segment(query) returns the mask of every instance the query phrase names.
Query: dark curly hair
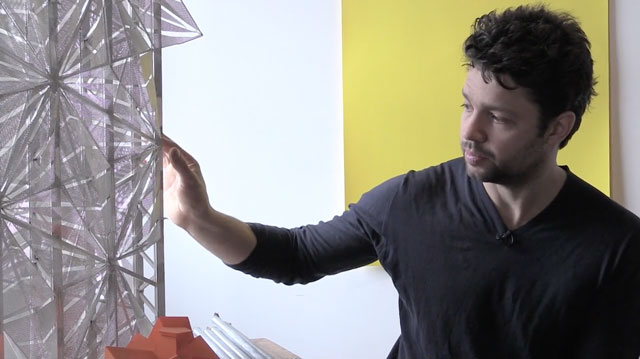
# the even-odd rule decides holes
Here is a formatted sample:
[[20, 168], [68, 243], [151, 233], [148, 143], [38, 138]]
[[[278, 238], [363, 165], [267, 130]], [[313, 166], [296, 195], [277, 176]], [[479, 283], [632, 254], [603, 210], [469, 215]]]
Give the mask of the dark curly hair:
[[520, 87], [528, 89], [533, 101], [539, 106], [541, 114], [541, 132], [545, 131], [553, 118], [565, 111], [572, 111], [576, 117], [574, 126], [568, 135], [560, 144], [560, 148], [564, 147], [580, 125], [582, 117], [592, 97], [596, 94], [594, 89], [593, 62], [590, 51], [590, 42], [574, 17], [566, 13], [549, 11], [544, 5], [526, 5], [508, 9], [500, 13], [493, 11], [477, 19], [472, 27], [472, 34], [464, 41], [464, 52], [470, 66], [477, 68], [482, 72], [483, 79], [487, 82], [494, 78], [505, 89], [515, 89], [506, 85], [502, 78], [506, 74]]

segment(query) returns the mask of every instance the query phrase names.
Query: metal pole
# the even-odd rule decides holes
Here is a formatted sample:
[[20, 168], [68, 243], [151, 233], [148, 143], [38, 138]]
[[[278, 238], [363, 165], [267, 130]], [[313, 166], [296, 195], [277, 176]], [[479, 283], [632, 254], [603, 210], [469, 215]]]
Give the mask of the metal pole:
[[[61, 239], [60, 233], [57, 229], [61, 228], [61, 219], [58, 211], [61, 207], [60, 179], [62, 162], [60, 145], [60, 104], [58, 100], [59, 82], [59, 66], [57, 50], [58, 38], [58, 33], [57, 29], [58, 21], [57, 1], [53, 0], [48, 0], [47, 6], [48, 10], [49, 62], [50, 96], [50, 125], [53, 132], [54, 144], [54, 153], [52, 166], [54, 186], [52, 193], [51, 205], [52, 221], [52, 236], [59, 240]], [[56, 309], [56, 328], [57, 354], [58, 358], [64, 358], [64, 295], [62, 279], [62, 254], [61, 249], [54, 246], [52, 248], [52, 284]]]
[[[162, 136], [162, 125], [163, 121], [162, 116], [162, 39], [161, 33], [162, 23], [162, 9], [160, 1], [153, 0], [153, 16], [154, 20], [153, 33], [153, 72], [156, 95], [155, 123], [158, 136]], [[152, 223], [158, 223], [161, 238], [164, 234], [163, 209], [163, 194], [162, 190], [163, 186], [162, 155], [161, 138], [157, 138], [158, 150], [158, 154], [155, 158], [156, 163], [154, 176], [156, 180], [154, 193], [156, 200], [151, 219]], [[165, 316], [165, 276], [164, 272], [165, 268], [164, 257], [164, 239], [160, 238], [155, 247], [156, 299], [156, 316]]]
[[228, 323], [222, 320], [217, 313], [211, 318], [214, 325], [220, 328], [220, 329], [229, 339], [246, 353], [253, 359], [270, 359], [270, 356], [254, 344], [243, 334]]

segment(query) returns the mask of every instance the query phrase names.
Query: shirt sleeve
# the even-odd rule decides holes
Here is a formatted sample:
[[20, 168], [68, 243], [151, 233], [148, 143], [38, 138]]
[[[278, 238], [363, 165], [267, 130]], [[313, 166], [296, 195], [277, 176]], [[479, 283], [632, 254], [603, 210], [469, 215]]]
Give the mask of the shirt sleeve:
[[326, 222], [289, 229], [254, 223], [249, 224], [257, 239], [256, 247], [245, 261], [230, 267], [251, 275], [255, 277], [266, 278], [289, 285], [314, 281], [323, 277], [371, 263], [378, 258], [378, 252], [383, 246], [382, 229], [387, 218], [390, 205], [402, 181], [402, 175], [391, 179], [369, 191], [355, 204], [350, 205], [348, 210]]

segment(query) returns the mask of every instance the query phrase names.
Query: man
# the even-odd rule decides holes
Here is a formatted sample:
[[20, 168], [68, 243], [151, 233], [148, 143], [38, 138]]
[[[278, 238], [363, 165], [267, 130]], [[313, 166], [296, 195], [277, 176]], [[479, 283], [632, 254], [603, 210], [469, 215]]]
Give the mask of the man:
[[638, 358], [640, 354], [640, 219], [556, 163], [557, 154], [577, 129], [594, 92], [593, 66], [587, 37], [570, 15], [552, 12], [541, 6], [525, 6], [480, 16], [463, 46], [468, 62], [468, 74], [462, 90], [463, 106], [460, 136], [463, 157], [426, 169], [393, 178], [367, 193], [347, 211], [329, 222], [292, 229], [277, 228], [258, 224], [247, 224], [211, 209], [197, 162], [170, 140], [165, 139], [166, 206], [169, 217], [228, 265], [250, 274], [286, 283], [305, 283], [379, 259], [399, 292], [401, 334], [389, 358]]

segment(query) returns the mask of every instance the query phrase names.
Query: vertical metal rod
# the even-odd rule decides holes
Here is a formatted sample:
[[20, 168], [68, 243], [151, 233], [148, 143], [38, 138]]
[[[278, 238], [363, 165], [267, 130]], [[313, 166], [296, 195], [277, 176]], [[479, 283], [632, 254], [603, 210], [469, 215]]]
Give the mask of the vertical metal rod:
[[[95, 318], [95, 306], [91, 303], [94, 299], [96, 294], [93, 289], [97, 283], [92, 275], [86, 278], [84, 298], [86, 305], [86, 310], [85, 314], [89, 319], [86, 328], [85, 340], [88, 350], [87, 359], [96, 359], [100, 357], [98, 351], [99, 347], [98, 342], [98, 330]], [[86, 46], [84, 46], [83, 41], [91, 29], [90, 16], [83, 16], [78, 28], [81, 35], [76, 41], [80, 52], [80, 58], [83, 59], [89, 55]], [[86, 81], [84, 72], [96, 64], [86, 61], [81, 63], [81, 72], [79, 76], [79, 81], [82, 85]], [[86, 108], [86, 104], [82, 103], [79, 109], [79, 117], [84, 121], [90, 121], [91, 119]], [[88, 273], [92, 273], [96, 265], [96, 261], [90, 258], [86, 258], [84, 270]], [[85, 209], [94, 205], [89, 197], [89, 193], [85, 193], [84, 204]], [[79, 92], [83, 97], [88, 95], [89, 92], [85, 86], [80, 86]], [[80, 164], [92, 159], [86, 158], [86, 154], [83, 148], [81, 154], [83, 159]], [[91, 11], [90, 8], [85, 11]]]
[[[52, 167], [53, 172], [54, 188], [52, 195], [51, 205], [52, 223], [52, 235], [59, 240], [60, 238], [61, 219], [59, 213], [61, 206], [61, 199], [60, 182], [62, 161], [61, 156], [60, 129], [61, 123], [58, 97], [59, 85], [59, 66], [57, 50], [58, 41], [57, 30], [58, 20], [57, 1], [53, 0], [48, 0], [47, 6], [48, 8], [49, 54], [49, 74], [51, 83], [50, 97], [49, 101], [50, 107], [50, 122], [53, 131], [54, 145], [54, 153]], [[64, 296], [62, 278], [62, 253], [60, 248], [52, 247], [52, 284], [56, 309], [56, 324], [57, 358], [64, 358]]]
[[[140, 243], [144, 237], [143, 228], [143, 218], [144, 214], [141, 210], [142, 206], [142, 198], [134, 199], [137, 203], [130, 203], [129, 206], [138, 206], [138, 210], [130, 212], [135, 215], [131, 223], [132, 243], [132, 248], [136, 248]], [[144, 290], [147, 284], [135, 277], [132, 280], [132, 284], [131, 288], [135, 291], [134, 295], [139, 307], [145, 309]], [[132, 175], [135, 179], [129, 184], [134, 191], [136, 183], [140, 183], [145, 180], [140, 174], [139, 167], [139, 160], [136, 156], [132, 156], [130, 163]], [[144, 256], [140, 253], [133, 256], [133, 272], [141, 276], [147, 277], [144, 267]], [[137, 133], [132, 133], [130, 144], [131, 150], [134, 155], [141, 146], [142, 137]], [[130, 103], [130, 116], [136, 116], [137, 109], [134, 103]], [[139, 17], [132, 16], [136, 25], [140, 26]], [[151, 333], [145, 333], [139, 328], [137, 329], [145, 336]], [[128, 9], [133, 13], [133, 7]], [[134, 61], [132, 59], [127, 61]], [[140, 65], [138, 62], [134, 62]], [[137, 128], [139, 130], [141, 126]]]
[[[29, 200], [28, 209], [28, 221], [31, 228], [28, 231], [26, 240], [30, 243], [32, 248], [41, 246], [39, 239], [36, 243], [38, 237], [32, 229], [34, 220], [36, 219], [36, 201], [33, 195], [32, 182], [36, 180], [39, 174], [35, 172], [35, 166], [37, 147], [35, 144], [41, 139], [34, 136], [36, 141], [30, 141], [27, 145], [27, 154], [28, 158], [27, 167], [27, 176], [26, 174], [28, 190], [27, 191]], [[32, 128], [34, 120], [34, 116], [31, 116], [25, 121], [27, 128]], [[37, 265], [37, 257], [33, 251], [30, 254], [30, 260]], [[35, 329], [30, 326], [30, 338], [33, 337]], [[25, 41], [25, 55], [28, 50], [28, 46]], [[4, 359], [4, 347], [1, 359]], [[0, 328], [2, 327], [3, 319], [0, 323]], [[3, 327], [0, 332], [0, 333], [4, 333]], [[2, 251], [0, 251], [0, 256], [2, 256]], [[25, 7], [25, 13], [28, 13]], [[4, 318], [3, 314], [0, 318]], [[0, 265], [0, 267], [0, 272], [2, 269]], [[1, 294], [0, 297], [4, 297]]]
[[[106, 331], [103, 336], [105, 345], [120, 346], [118, 339], [118, 330], [117, 325], [118, 321], [117, 300], [117, 277], [113, 266], [116, 255], [116, 240], [117, 236], [116, 229], [116, 208], [115, 169], [114, 127], [111, 118], [105, 124], [105, 144], [106, 156], [109, 167], [108, 173], [106, 177], [108, 182], [109, 194], [106, 205], [106, 214], [104, 218], [107, 235], [105, 248], [107, 256], [107, 276], [108, 284], [105, 297], [106, 303], [107, 322]], [[109, 60], [113, 59], [113, 1], [103, 0], [102, 3], [104, 10], [106, 25], [105, 37], [107, 56]], [[105, 91], [105, 101], [108, 105], [107, 110], [109, 117], [114, 117], [114, 100], [111, 95], [113, 91]], [[114, 86], [113, 81], [105, 77], [105, 87]], [[113, 334], [113, 338], [108, 337]]]
[[[153, 70], [154, 82], [156, 93], [155, 128], [159, 131], [158, 136], [162, 135], [163, 114], [162, 107], [162, 36], [161, 32], [162, 28], [162, 5], [160, 1], [153, 0], [153, 17], [154, 21], [153, 30]], [[163, 183], [161, 138], [157, 138], [159, 155], [155, 157], [156, 162], [154, 175], [155, 179], [155, 186], [154, 193], [156, 198], [151, 223], [155, 223], [159, 226], [160, 236], [164, 237], [163, 206]], [[164, 242], [164, 238], [160, 238], [155, 247], [156, 281], [156, 316], [165, 316], [165, 283]]]

